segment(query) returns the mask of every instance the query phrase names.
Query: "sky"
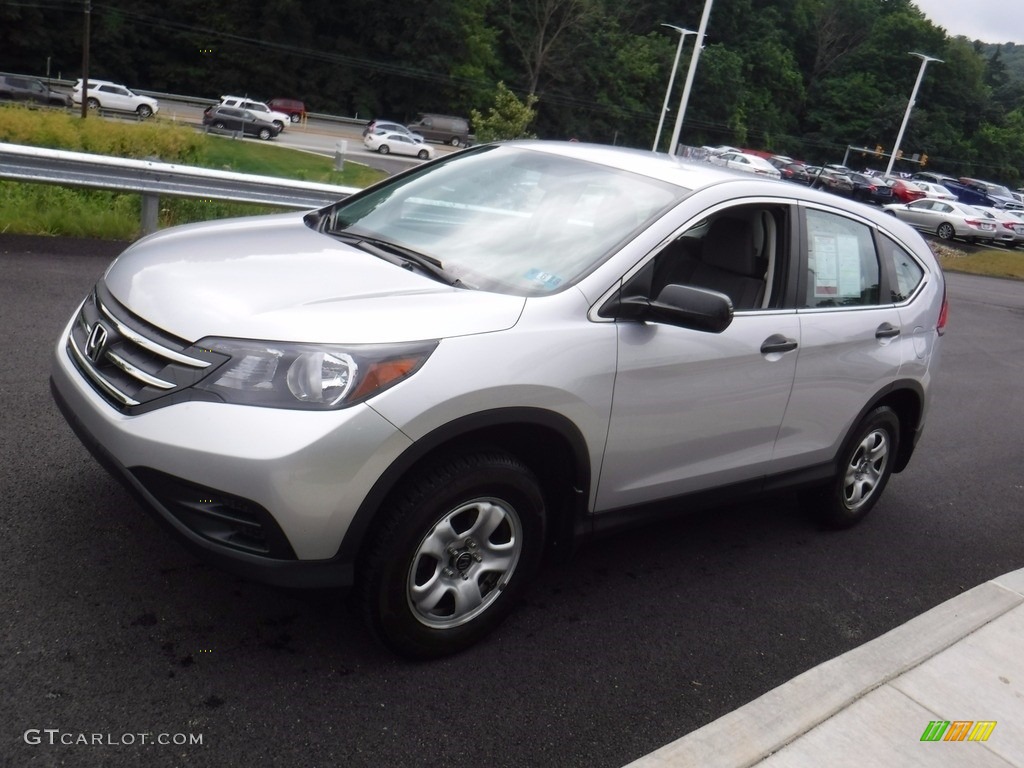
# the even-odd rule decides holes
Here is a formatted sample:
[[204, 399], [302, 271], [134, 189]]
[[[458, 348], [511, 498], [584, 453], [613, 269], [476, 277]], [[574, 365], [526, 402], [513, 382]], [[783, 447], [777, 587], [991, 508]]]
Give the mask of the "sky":
[[965, 36], [972, 40], [980, 40], [987, 43], [1007, 43], [1024, 44], [1024, 0], [913, 0], [914, 3], [933, 24], [944, 28], [950, 37]]

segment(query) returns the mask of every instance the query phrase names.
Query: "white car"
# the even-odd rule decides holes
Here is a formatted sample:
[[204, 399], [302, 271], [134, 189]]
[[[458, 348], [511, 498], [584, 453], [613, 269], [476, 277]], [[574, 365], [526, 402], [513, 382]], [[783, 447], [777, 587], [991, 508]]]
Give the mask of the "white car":
[[984, 213], [996, 223], [997, 227], [994, 241], [1011, 247], [1015, 247], [1024, 241], [1024, 223], [1009, 210], [996, 208], [992, 206], [975, 205], [971, 207]]
[[769, 178], [781, 179], [781, 172], [767, 160], [759, 156], [741, 152], [726, 152], [722, 154], [713, 156], [708, 159], [711, 163]]
[[384, 154], [391, 153], [417, 157], [423, 160], [432, 159], [436, 152], [433, 146], [415, 141], [413, 137], [407, 134], [395, 132], [385, 133], [369, 133], [364, 138], [364, 144], [369, 150]]
[[221, 105], [251, 111], [259, 118], [275, 124], [282, 133], [291, 120], [291, 116], [286, 113], [272, 110], [267, 104], [244, 97], [228, 96], [221, 96]]
[[956, 201], [959, 199], [948, 188], [940, 184], [929, 182], [912, 180], [910, 183], [924, 191], [927, 198], [951, 201]]
[[[86, 98], [86, 102], [89, 108], [123, 112], [135, 112], [140, 118], [145, 119], [157, 113], [159, 109], [158, 101], [153, 98], [135, 93], [125, 86], [109, 81], [90, 79]], [[83, 82], [80, 78], [76, 83], [71, 95], [72, 102], [80, 105], [82, 101], [82, 88]]]

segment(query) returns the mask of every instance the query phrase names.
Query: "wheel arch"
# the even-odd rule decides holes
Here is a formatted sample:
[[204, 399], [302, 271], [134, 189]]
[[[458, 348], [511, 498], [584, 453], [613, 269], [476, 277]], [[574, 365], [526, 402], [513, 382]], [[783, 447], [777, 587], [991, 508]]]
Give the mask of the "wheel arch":
[[547, 549], [571, 546], [578, 523], [586, 517], [591, 479], [591, 467], [586, 442], [579, 430], [566, 417], [550, 411], [525, 407], [511, 407], [482, 412], [463, 417], [440, 427], [417, 440], [383, 472], [360, 505], [339, 548], [338, 558], [352, 562], [356, 561], [365, 542], [383, 518], [378, 513], [409, 475], [430, 463], [449, 455], [476, 450], [497, 449], [513, 455], [527, 466], [538, 478], [545, 501], [547, 517]]
[[888, 406], [894, 410], [899, 420], [900, 428], [898, 451], [893, 469], [894, 474], [900, 472], [909, 464], [921, 429], [924, 410], [924, 392], [920, 383], [912, 380], [903, 380], [895, 383], [872, 399], [858, 416], [854, 423], [858, 424], [870, 411], [879, 406]]

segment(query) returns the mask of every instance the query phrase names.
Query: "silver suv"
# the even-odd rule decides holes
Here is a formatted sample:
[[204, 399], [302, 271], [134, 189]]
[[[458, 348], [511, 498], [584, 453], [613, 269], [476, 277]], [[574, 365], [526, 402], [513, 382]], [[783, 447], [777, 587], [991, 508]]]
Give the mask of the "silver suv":
[[549, 549], [635, 519], [667, 498], [706, 499], [799, 486], [808, 505], [830, 525], [844, 528], [861, 520], [878, 500], [890, 475], [905, 468], [923, 427], [946, 314], [943, 275], [917, 232], [883, 212], [818, 191], [646, 152], [571, 143], [519, 142], [477, 147], [410, 170], [322, 210], [179, 227], [139, 240], [115, 260], [70, 320], [55, 349], [51, 388], [66, 418], [97, 457], [194, 550], [241, 574], [287, 585], [352, 585], [373, 632], [399, 654], [424, 658], [456, 651], [475, 642], [507, 615]]

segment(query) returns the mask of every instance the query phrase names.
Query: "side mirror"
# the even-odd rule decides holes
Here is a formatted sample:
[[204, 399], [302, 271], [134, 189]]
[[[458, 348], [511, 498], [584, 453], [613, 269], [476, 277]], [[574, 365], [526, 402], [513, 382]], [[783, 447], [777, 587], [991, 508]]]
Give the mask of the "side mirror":
[[601, 317], [657, 322], [698, 331], [721, 333], [730, 325], [733, 318], [733, 307], [729, 297], [720, 292], [683, 285], [670, 284], [665, 287], [654, 301], [641, 295], [615, 297], [598, 312]]

